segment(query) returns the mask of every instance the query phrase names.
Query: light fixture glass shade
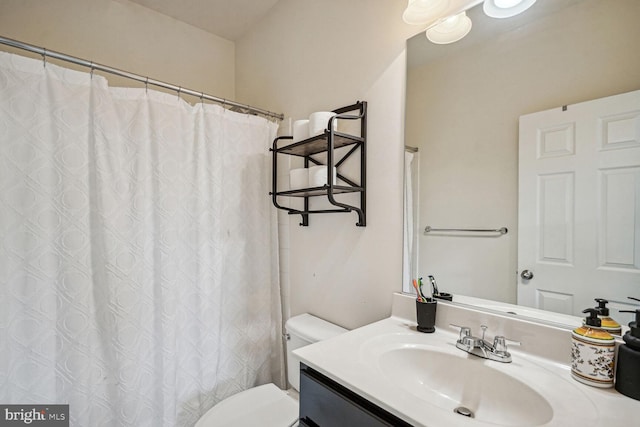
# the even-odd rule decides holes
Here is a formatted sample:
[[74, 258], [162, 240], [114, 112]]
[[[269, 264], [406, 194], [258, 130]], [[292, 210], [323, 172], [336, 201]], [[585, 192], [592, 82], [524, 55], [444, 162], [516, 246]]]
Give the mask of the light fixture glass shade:
[[537, 0], [485, 0], [483, 4], [483, 9], [486, 15], [495, 18], [508, 18], [520, 14], [532, 6]]
[[426, 34], [427, 38], [432, 42], [436, 44], [446, 44], [453, 43], [463, 38], [468, 34], [472, 27], [471, 19], [467, 17], [466, 12], [461, 12], [461, 13], [447, 18], [434, 27], [427, 29]]
[[409, 0], [408, 5], [403, 14], [403, 19], [407, 24], [418, 25], [422, 25], [436, 20], [448, 9], [450, 0]]

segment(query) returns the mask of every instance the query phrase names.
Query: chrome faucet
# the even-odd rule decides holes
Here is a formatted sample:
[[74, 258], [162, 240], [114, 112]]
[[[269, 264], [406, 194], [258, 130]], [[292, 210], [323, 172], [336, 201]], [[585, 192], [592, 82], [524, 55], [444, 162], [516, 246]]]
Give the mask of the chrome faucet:
[[487, 359], [509, 364], [512, 360], [511, 355], [508, 351], [505, 336], [496, 336], [492, 344], [485, 340], [485, 334], [487, 326], [481, 324], [482, 332], [482, 338], [475, 337], [471, 335], [471, 328], [464, 326], [450, 325], [461, 328], [459, 338], [456, 342], [456, 347], [468, 353]]

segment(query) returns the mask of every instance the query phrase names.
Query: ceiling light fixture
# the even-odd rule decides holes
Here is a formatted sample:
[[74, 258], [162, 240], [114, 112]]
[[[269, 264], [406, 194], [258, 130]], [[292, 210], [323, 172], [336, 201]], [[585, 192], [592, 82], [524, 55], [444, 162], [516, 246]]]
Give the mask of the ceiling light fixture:
[[406, 23], [414, 25], [419, 25], [438, 20], [442, 17], [442, 14], [446, 12], [450, 5], [450, 0], [409, 0], [408, 5], [403, 14], [403, 19]]
[[486, 15], [495, 18], [508, 18], [520, 14], [532, 6], [537, 0], [484, 0], [483, 9]]
[[471, 19], [466, 15], [466, 11], [446, 18], [436, 25], [426, 30], [426, 36], [432, 43], [439, 44], [446, 44], [453, 43], [461, 39], [468, 34], [472, 27]]
[[525, 11], [537, 1], [535, 0], [408, 0], [408, 4], [403, 14], [403, 20], [408, 24], [425, 26], [428, 39], [434, 43], [441, 44], [452, 43], [461, 39], [468, 34], [472, 26], [470, 18], [466, 16], [466, 11], [483, 2], [483, 9], [486, 15], [495, 18], [509, 18]]

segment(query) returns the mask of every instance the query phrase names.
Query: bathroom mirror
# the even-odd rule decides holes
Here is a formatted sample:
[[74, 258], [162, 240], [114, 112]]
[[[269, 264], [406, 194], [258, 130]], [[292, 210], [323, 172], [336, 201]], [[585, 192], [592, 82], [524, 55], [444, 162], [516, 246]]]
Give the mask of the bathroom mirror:
[[[603, 2], [599, 0], [538, 0], [528, 11], [510, 19], [493, 19], [484, 15], [481, 4], [467, 12], [473, 23], [472, 31], [461, 41], [448, 45], [431, 44], [422, 32], [408, 40], [405, 137], [405, 222], [403, 291], [412, 292], [411, 278], [435, 275], [440, 291], [454, 294], [461, 301], [491, 309], [503, 303], [518, 304], [518, 282], [523, 281], [518, 270], [518, 199], [536, 195], [518, 193], [518, 121], [520, 116], [640, 89], [640, 60], [636, 50], [640, 32], [636, 23], [640, 17], [640, 5], [634, 0]], [[617, 309], [632, 307], [626, 295], [610, 294], [607, 284], [603, 282], [601, 295], [586, 295], [587, 299], [601, 297], [609, 300], [612, 314], [622, 323], [630, 320], [630, 316], [618, 315]], [[423, 233], [426, 226], [436, 229], [507, 229], [508, 233], [442, 232]], [[547, 319], [556, 316], [523, 308], [524, 315]], [[638, 284], [636, 297], [640, 297], [640, 261], [632, 269]], [[554, 279], [543, 285], [554, 293]], [[575, 316], [585, 307], [578, 306], [569, 314]], [[560, 316], [551, 321], [569, 324]]]

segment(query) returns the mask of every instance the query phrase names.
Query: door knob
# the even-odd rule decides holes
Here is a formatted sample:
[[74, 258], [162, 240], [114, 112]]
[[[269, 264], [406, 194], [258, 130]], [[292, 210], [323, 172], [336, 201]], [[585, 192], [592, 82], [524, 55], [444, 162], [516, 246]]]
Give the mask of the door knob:
[[531, 280], [534, 276], [533, 272], [525, 269], [521, 273], [521, 278], [525, 280]]

